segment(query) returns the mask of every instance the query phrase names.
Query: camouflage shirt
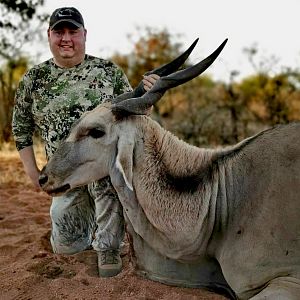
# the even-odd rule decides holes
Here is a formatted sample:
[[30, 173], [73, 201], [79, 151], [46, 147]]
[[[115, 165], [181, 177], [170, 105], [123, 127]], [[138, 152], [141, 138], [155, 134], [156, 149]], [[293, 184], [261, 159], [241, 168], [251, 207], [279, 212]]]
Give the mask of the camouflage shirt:
[[32, 68], [25, 74], [19, 85], [16, 95], [12, 126], [17, 149], [19, 150], [32, 145], [32, 136], [35, 129], [37, 129], [45, 143], [46, 154], [48, 158], [54, 153], [62, 139], [66, 138], [73, 123], [76, 120], [86, 111], [91, 110], [101, 103], [109, 100], [118, 95], [131, 90], [130, 85], [122, 70], [111, 62], [88, 55], [86, 55], [85, 59], [82, 63], [71, 68], [60, 68], [50, 59]]

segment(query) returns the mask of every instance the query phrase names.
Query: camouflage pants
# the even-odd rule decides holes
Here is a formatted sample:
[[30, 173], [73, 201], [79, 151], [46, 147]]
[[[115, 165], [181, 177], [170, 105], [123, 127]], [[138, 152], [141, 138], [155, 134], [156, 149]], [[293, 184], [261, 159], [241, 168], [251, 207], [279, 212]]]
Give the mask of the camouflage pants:
[[53, 197], [50, 213], [52, 224], [51, 242], [54, 253], [73, 254], [88, 249], [92, 246], [96, 251], [108, 249], [119, 249], [121, 243], [124, 237], [124, 227], [123, 210], [116, 193], [111, 184], [109, 179], [106, 178], [98, 182], [95, 182], [87, 186], [74, 189], [62, 196], [57, 197]]

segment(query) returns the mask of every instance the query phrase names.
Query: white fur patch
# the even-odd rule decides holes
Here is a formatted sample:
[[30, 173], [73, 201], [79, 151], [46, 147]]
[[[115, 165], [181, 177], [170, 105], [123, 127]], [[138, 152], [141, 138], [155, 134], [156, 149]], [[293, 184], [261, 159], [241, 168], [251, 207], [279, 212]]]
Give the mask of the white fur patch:
[[133, 191], [133, 187], [132, 185], [128, 180], [125, 173], [123, 168], [120, 162], [119, 155], [118, 153], [116, 161], [116, 167], [121, 173], [123, 177], [128, 188], [132, 191]]

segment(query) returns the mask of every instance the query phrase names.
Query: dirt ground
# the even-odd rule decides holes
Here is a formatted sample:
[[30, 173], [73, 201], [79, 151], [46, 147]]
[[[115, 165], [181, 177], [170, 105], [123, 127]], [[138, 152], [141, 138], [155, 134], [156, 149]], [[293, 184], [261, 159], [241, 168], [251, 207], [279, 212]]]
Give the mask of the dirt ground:
[[99, 278], [97, 272], [97, 258], [95, 252], [91, 250], [69, 256], [53, 254], [49, 243], [50, 227], [49, 207], [51, 201], [49, 196], [40, 191], [34, 189], [25, 175], [17, 153], [6, 155], [0, 154], [0, 300], [16, 299], [20, 300], [39, 299], [104, 299], [163, 299], [167, 300], [188, 299], [227, 299], [219, 295], [199, 289], [172, 287], [138, 277], [130, 264], [128, 252], [122, 257], [124, 266], [123, 270], [118, 276], [108, 279]]

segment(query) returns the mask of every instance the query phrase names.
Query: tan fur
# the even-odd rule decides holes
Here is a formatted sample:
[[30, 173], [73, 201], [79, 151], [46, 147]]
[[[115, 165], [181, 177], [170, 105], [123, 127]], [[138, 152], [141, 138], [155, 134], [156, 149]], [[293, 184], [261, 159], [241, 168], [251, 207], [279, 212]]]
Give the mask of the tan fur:
[[[109, 174], [124, 208], [127, 219], [136, 233], [157, 251], [170, 258], [182, 261], [197, 261], [201, 258], [209, 256], [219, 261], [226, 280], [240, 299], [275, 299], [265, 295], [291, 295], [286, 299], [295, 299], [299, 289], [300, 267], [300, 124], [293, 124], [268, 130], [227, 149], [214, 150], [202, 149], [187, 144], [163, 129], [156, 122], [145, 116], [131, 116], [117, 122], [108, 107], [99, 107], [86, 115], [74, 128], [67, 140], [49, 162], [45, 171], [52, 176], [53, 186], [69, 183], [72, 188], [78, 183], [72, 183], [69, 178], [81, 178], [80, 184], [86, 183], [97, 175], [99, 179]], [[107, 134], [101, 139], [88, 138], [88, 131], [92, 126], [103, 128]], [[76, 162], [82, 168], [86, 159], [89, 164], [88, 175], [81, 172], [76, 176]], [[60, 158], [68, 154], [68, 159], [59, 168], [61, 174], [66, 174], [65, 179], [55, 174]], [[285, 283], [290, 281], [294, 284], [279, 284], [281, 277], [285, 277]]]

